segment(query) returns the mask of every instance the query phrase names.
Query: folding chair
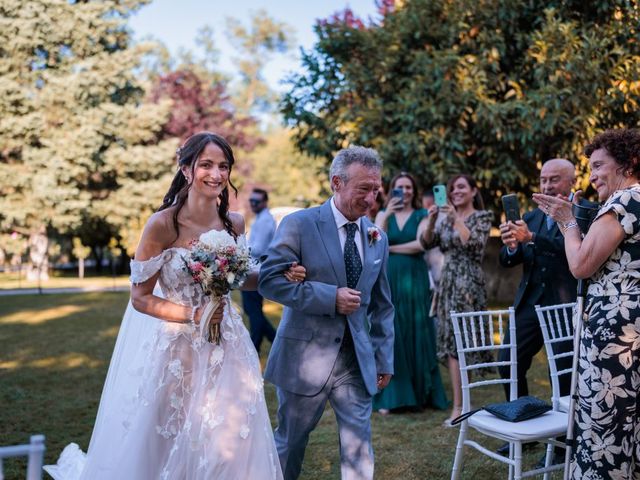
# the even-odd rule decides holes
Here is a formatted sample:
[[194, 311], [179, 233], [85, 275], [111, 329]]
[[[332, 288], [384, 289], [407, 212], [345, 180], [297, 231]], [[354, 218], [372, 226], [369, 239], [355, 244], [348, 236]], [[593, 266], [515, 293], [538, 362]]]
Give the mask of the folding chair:
[[[552, 390], [552, 404], [555, 411], [569, 412], [569, 395], [561, 396], [559, 378], [564, 375], [571, 377], [572, 369], [571, 360], [573, 356], [573, 311], [576, 304], [572, 302], [563, 304], [541, 307], [537, 305], [535, 306], [543, 336], [545, 348], [548, 360]], [[569, 351], [560, 352], [557, 345], [565, 341]], [[566, 368], [562, 368], [559, 364], [562, 359], [566, 359]]]
[[13, 446], [0, 447], [0, 480], [4, 479], [2, 460], [4, 458], [23, 456], [28, 456], [27, 473], [26, 480], [42, 480], [42, 470], [45, 447], [44, 443], [45, 439], [44, 435], [34, 435], [30, 437], [30, 444]]
[[[536, 418], [519, 422], [510, 422], [502, 420], [488, 412], [481, 410], [460, 423], [460, 430], [451, 477], [452, 480], [460, 478], [462, 472], [464, 447], [469, 446], [494, 459], [509, 465], [508, 478], [518, 480], [525, 477], [541, 474], [548, 480], [549, 472], [563, 469], [565, 465], [551, 465], [553, 445], [564, 445], [553, 439], [566, 433], [568, 421], [566, 413], [552, 410]], [[503, 384], [509, 384], [511, 401], [517, 398], [517, 386], [515, 314], [513, 308], [505, 310], [457, 313], [451, 311], [462, 382], [463, 413], [471, 410], [471, 392], [477, 388]], [[545, 468], [522, 472], [522, 444], [539, 440], [547, 444]], [[510, 443], [509, 456], [505, 457], [496, 453], [477, 442], [467, 438], [470, 427], [484, 435]], [[492, 367], [497, 371], [499, 366], [509, 366], [510, 376], [506, 379], [498, 378], [484, 379], [478, 376], [474, 376], [475, 381], [470, 382], [470, 373], [481, 368]], [[494, 360], [489, 362], [470, 364], [467, 357], [470, 353], [484, 351], [492, 353]], [[509, 361], [499, 361], [499, 350], [507, 349], [509, 353]], [[507, 327], [510, 333], [511, 343], [505, 345], [504, 340]]]

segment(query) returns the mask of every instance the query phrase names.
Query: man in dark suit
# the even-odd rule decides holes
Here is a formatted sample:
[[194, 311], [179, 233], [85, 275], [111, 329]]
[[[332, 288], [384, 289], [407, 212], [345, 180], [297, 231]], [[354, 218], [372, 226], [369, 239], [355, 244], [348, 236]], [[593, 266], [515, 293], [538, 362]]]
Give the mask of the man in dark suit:
[[[514, 302], [516, 320], [517, 350], [518, 396], [529, 395], [526, 374], [531, 365], [533, 357], [539, 352], [543, 345], [543, 337], [535, 310], [535, 305], [545, 306], [576, 301], [577, 280], [570, 273], [565, 254], [564, 239], [555, 222], [538, 208], [524, 215], [523, 220], [500, 224], [501, 235], [504, 245], [500, 252], [500, 264], [508, 268], [523, 264], [523, 275]], [[548, 195], [559, 195], [568, 196], [575, 184], [575, 166], [566, 159], [552, 159], [544, 163], [540, 175], [540, 191]], [[568, 394], [570, 387], [570, 377], [564, 374], [560, 379], [561, 396]], [[509, 378], [508, 366], [500, 371], [502, 378]], [[571, 350], [571, 344], [564, 347]]]
[[[576, 301], [577, 282], [569, 270], [564, 247], [564, 238], [555, 222], [538, 208], [523, 215], [523, 220], [500, 224], [501, 237], [504, 244], [500, 252], [500, 265], [509, 268], [523, 264], [523, 275], [514, 302], [516, 326], [518, 397], [529, 395], [526, 375], [532, 363], [533, 358], [542, 348], [544, 341], [535, 310], [535, 305], [545, 306]], [[566, 159], [551, 159], [543, 164], [540, 175], [540, 191], [548, 195], [558, 195], [569, 196], [575, 184], [575, 166]], [[561, 395], [568, 395], [570, 390], [570, 375], [563, 375], [559, 378]], [[554, 350], [570, 352], [573, 348], [571, 342], [564, 342], [556, 345]], [[571, 357], [559, 361], [559, 368], [571, 368]], [[504, 378], [509, 378], [509, 366], [500, 368], [500, 375]], [[508, 360], [509, 351], [504, 349], [501, 353], [501, 360]], [[508, 443], [499, 449], [500, 453], [508, 452]], [[509, 389], [507, 385], [505, 391], [509, 401]], [[505, 342], [511, 341], [507, 332]], [[560, 452], [556, 452], [556, 457], [561, 460]]]

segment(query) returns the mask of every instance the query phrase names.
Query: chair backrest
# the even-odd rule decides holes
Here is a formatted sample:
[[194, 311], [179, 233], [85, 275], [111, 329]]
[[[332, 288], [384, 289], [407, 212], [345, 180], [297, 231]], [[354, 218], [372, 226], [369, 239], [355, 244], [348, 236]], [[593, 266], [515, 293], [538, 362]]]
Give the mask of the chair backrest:
[[[574, 302], [541, 307], [536, 304], [535, 308], [543, 336], [546, 353], [548, 360], [552, 390], [552, 404], [554, 409], [558, 411], [560, 394], [560, 377], [564, 375], [571, 375], [572, 371], [570, 359], [574, 356], [572, 343], [574, 330], [573, 323], [573, 314], [576, 303]], [[572, 346], [567, 347], [568, 343]]]
[[44, 435], [33, 435], [30, 439], [30, 444], [13, 446], [0, 447], [0, 480], [4, 479], [2, 460], [4, 458], [23, 456], [28, 456], [27, 473], [26, 480], [41, 480], [42, 476], [42, 470], [45, 447], [45, 439]]
[[[509, 384], [510, 400], [517, 399], [517, 368], [515, 320], [514, 308], [503, 310], [468, 312], [451, 312], [451, 318], [453, 325], [461, 376], [463, 399], [463, 411], [468, 412], [471, 407], [471, 390], [478, 387], [496, 384]], [[509, 367], [510, 373], [509, 378], [496, 378], [486, 379], [478, 375], [473, 376], [474, 380], [470, 381], [470, 374], [475, 370], [487, 368], [497, 369], [505, 366]], [[494, 360], [479, 362], [475, 361], [472, 354], [477, 352], [489, 352]], [[499, 351], [508, 350], [508, 360], [500, 360]], [[504, 343], [505, 335], [509, 332], [510, 343]]]

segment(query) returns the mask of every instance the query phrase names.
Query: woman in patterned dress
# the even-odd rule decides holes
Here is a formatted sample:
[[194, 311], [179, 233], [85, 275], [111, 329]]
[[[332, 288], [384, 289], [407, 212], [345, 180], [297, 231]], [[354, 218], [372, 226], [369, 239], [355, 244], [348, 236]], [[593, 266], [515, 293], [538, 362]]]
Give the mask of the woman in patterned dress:
[[[473, 178], [465, 174], [459, 174], [450, 179], [447, 186], [449, 204], [442, 207], [432, 206], [429, 210], [426, 229], [419, 238], [425, 248], [438, 246], [445, 255], [444, 264], [439, 283], [433, 302], [439, 323], [437, 331], [438, 357], [448, 366], [453, 392], [453, 408], [450, 416], [445, 422], [444, 426], [451, 426], [451, 421], [462, 413], [461, 377], [450, 312], [478, 311], [486, 309], [486, 295], [484, 273], [482, 269], [482, 259], [489, 234], [493, 217], [491, 212], [484, 210], [484, 205], [479, 191]], [[484, 356], [477, 353], [474, 363], [479, 362]], [[444, 216], [441, 222], [435, 223], [438, 215]]]
[[628, 129], [607, 130], [598, 135], [584, 148], [591, 170], [590, 181], [597, 191], [599, 200], [603, 203], [587, 234], [582, 239], [568, 200], [535, 193], [534, 198], [540, 207], [557, 221], [565, 237], [565, 248], [570, 269], [575, 278], [589, 279], [589, 284], [579, 354], [576, 413], [574, 417], [576, 442], [571, 465], [571, 477], [575, 479], [640, 479], [640, 425], [638, 417], [638, 392], [640, 388], [640, 184], [640, 131]]

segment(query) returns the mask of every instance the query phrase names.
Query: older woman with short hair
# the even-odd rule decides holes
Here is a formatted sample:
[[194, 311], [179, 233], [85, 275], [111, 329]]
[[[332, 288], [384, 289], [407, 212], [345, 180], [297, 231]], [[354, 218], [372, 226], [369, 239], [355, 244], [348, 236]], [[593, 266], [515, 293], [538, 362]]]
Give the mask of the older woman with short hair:
[[590, 279], [584, 317], [585, 323], [581, 339], [577, 390], [578, 398], [574, 420], [576, 441], [571, 469], [571, 478], [606, 478], [627, 479], [640, 478], [640, 424], [638, 420], [638, 392], [640, 388], [640, 183], [640, 131], [631, 129], [607, 130], [597, 136], [584, 148], [591, 169], [590, 179], [602, 204], [587, 234], [582, 238], [568, 199], [534, 193], [534, 199], [542, 209], [556, 220], [565, 237], [565, 248], [570, 270], [576, 278]]

